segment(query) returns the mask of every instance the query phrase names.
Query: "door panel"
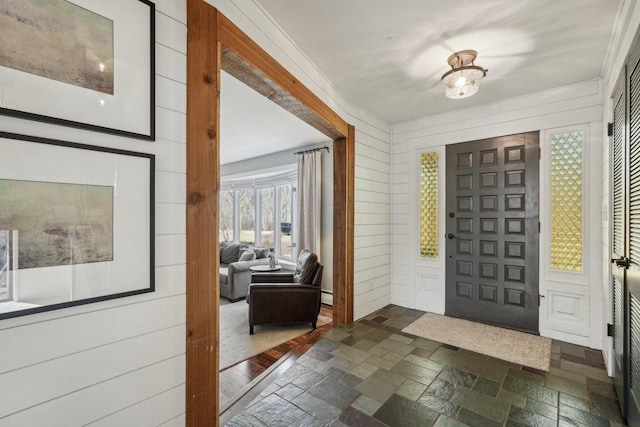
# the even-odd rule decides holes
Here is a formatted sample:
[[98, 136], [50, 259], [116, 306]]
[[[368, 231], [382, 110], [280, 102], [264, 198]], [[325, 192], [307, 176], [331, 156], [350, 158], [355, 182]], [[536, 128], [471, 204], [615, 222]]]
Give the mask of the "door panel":
[[538, 296], [539, 136], [537, 132], [514, 135], [447, 146], [446, 205], [447, 214], [446, 275], [446, 314], [523, 330], [538, 332]]
[[629, 364], [628, 368], [629, 376], [628, 380], [627, 405], [627, 417], [630, 425], [636, 425], [640, 419], [640, 320], [640, 300], [631, 291], [629, 294]]
[[629, 425], [640, 425], [640, 60], [640, 47], [637, 40], [614, 93], [613, 103], [614, 111], [611, 190], [612, 194], [612, 287], [614, 307], [614, 359], [615, 363], [614, 380], [623, 415], [627, 418]]
[[[611, 185], [612, 199], [611, 221], [612, 231], [612, 259], [622, 259], [626, 253], [626, 240], [625, 235], [626, 231], [626, 181], [625, 176], [626, 138], [625, 77], [624, 72], [619, 79], [613, 100], [613, 130], [612, 165], [612, 181]], [[614, 264], [612, 268], [613, 302], [613, 325], [614, 381], [622, 413], [626, 414], [627, 391], [628, 386], [624, 375], [626, 362], [625, 355], [628, 351], [625, 341], [626, 305], [625, 268], [619, 268]]]
[[628, 85], [629, 132], [628, 141], [628, 187], [627, 234], [626, 242], [628, 262], [626, 268], [626, 284], [629, 302], [629, 340], [629, 383], [627, 408], [630, 424], [640, 421], [640, 63], [637, 52], [630, 62]]

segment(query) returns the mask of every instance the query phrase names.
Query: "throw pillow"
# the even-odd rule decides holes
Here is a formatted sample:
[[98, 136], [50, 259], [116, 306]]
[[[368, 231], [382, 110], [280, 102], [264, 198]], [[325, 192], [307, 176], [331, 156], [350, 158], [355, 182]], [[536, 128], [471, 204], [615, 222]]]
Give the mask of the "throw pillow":
[[256, 257], [256, 253], [250, 250], [247, 250], [243, 252], [238, 261], [251, 261], [255, 259]]
[[230, 264], [238, 260], [239, 247], [240, 247], [238, 243], [228, 242], [225, 246], [221, 245], [220, 252], [220, 262], [224, 264]]
[[224, 240], [226, 241], [220, 241], [219, 244], [219, 248], [220, 262], [222, 259], [222, 254], [224, 250], [228, 245], [233, 243], [234, 242]]
[[244, 252], [251, 249], [251, 246], [247, 244], [243, 243], [241, 243], [239, 247], [238, 258], [239, 261]]
[[269, 254], [269, 248], [253, 247], [253, 251], [254, 251], [256, 255], [256, 259], [258, 259], [267, 258]]

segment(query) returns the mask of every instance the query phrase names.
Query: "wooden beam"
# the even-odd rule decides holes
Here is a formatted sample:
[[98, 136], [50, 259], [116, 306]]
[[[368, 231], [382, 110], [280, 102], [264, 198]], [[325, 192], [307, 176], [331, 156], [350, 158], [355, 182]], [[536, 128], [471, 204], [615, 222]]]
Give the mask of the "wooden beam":
[[349, 124], [347, 137], [334, 140], [334, 216], [333, 220], [334, 238], [333, 270], [334, 300], [334, 325], [343, 326], [353, 323], [354, 317], [354, 237], [355, 157], [355, 128]]
[[232, 51], [227, 47], [222, 45], [222, 70], [223, 70], [281, 107], [327, 136], [332, 139], [340, 138], [344, 135], [337, 131], [335, 127], [320, 117], [306, 105], [301, 102], [291, 94], [279, 86]]
[[186, 426], [218, 426], [219, 394], [218, 376], [219, 372], [219, 335], [218, 331], [219, 301], [218, 193], [219, 183], [219, 132], [220, 46], [217, 40], [217, 10], [201, 0], [187, 0], [187, 223], [186, 248], [187, 266], [186, 289]]
[[337, 114], [257, 44], [222, 14], [219, 14], [218, 29], [218, 39], [221, 44], [232, 51], [246, 62], [312, 111], [322, 120], [337, 131], [342, 136], [346, 137], [348, 132], [348, 124]]

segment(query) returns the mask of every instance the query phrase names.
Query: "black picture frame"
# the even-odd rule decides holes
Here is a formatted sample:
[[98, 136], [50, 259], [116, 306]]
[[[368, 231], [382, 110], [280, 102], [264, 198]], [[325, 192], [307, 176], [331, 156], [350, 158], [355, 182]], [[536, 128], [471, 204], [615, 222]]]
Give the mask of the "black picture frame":
[[[0, 320], [147, 293], [155, 291], [155, 154], [144, 153], [4, 132], [0, 132], [0, 150], [4, 153], [0, 161], [0, 184], [5, 180], [22, 180], [32, 175], [39, 177], [51, 175], [50, 171], [55, 171], [47, 182], [78, 184], [64, 179], [70, 164], [85, 164], [85, 172], [73, 175], [91, 180], [101, 179], [106, 180], [112, 179], [113, 186], [118, 188], [113, 210], [113, 217], [126, 225], [117, 227], [113, 221], [113, 259], [109, 262], [68, 264], [42, 268], [37, 282], [32, 280], [38, 269], [29, 270], [31, 281], [42, 287], [42, 281], [55, 274], [55, 268], [70, 270], [74, 268], [90, 269], [103, 268], [109, 272], [109, 278], [105, 278], [105, 283], [81, 283], [81, 286], [91, 286], [100, 289], [110, 285], [119, 291], [75, 300], [58, 302], [8, 311], [2, 310], [2, 304], [8, 302], [25, 304], [25, 301], [0, 301]], [[33, 158], [34, 152], [42, 152], [47, 160], [35, 162], [30, 166], [31, 171], [24, 171], [20, 164], [8, 171], [1, 166]], [[123, 274], [135, 275], [127, 280], [137, 285], [141, 276], [146, 283], [142, 287], [122, 290], [119, 283], [112, 283], [111, 277], [117, 277]], [[127, 184], [133, 184], [134, 189], [119, 200], [120, 194], [127, 194]], [[148, 218], [138, 208], [147, 204]], [[122, 236], [122, 230], [137, 230], [134, 236], [128, 232]], [[6, 230], [2, 216], [0, 216], [0, 230]], [[17, 286], [23, 286], [22, 278], [16, 280]], [[149, 265], [137, 265], [145, 258]], [[139, 248], [149, 247], [145, 255]], [[10, 274], [20, 273], [21, 269], [14, 269]], [[109, 177], [109, 170], [113, 165], [113, 174]], [[66, 165], [57, 165], [61, 158]], [[133, 218], [132, 222], [127, 224], [127, 218]], [[128, 266], [135, 266], [130, 273]], [[146, 165], [148, 170], [139, 170]], [[101, 277], [98, 273], [93, 277]], [[32, 181], [42, 181], [36, 178]]]
[[[148, 0], [111, 0], [107, 2], [91, 3], [87, 0], [72, 0], [68, 2], [93, 12], [88, 6], [94, 4], [102, 9], [94, 14], [108, 16], [114, 23], [113, 28], [115, 42], [113, 52], [115, 88], [113, 96], [101, 94], [97, 92], [0, 65], [0, 115], [70, 127], [150, 141], [155, 141], [155, 4]], [[130, 57], [141, 61], [148, 56], [148, 66], [144, 67], [137, 63], [133, 65], [119, 59], [125, 52]], [[82, 105], [73, 106], [77, 111], [58, 107], [66, 103], [69, 108], [68, 99], [80, 100]], [[149, 80], [138, 85], [130, 83], [128, 79], [144, 77]], [[118, 19], [113, 15], [126, 16], [127, 25], [119, 25]], [[147, 37], [139, 37], [140, 27], [148, 26]], [[5, 35], [0, 27], [0, 37], [11, 37], [10, 33]], [[122, 86], [126, 86], [130, 93], [123, 93]], [[129, 75], [130, 70], [136, 70], [135, 76]], [[141, 98], [144, 98], [144, 105], [138, 105]], [[117, 83], [122, 83], [119, 90]], [[103, 95], [100, 100], [97, 95]], [[86, 117], [76, 117], [80, 114]]]

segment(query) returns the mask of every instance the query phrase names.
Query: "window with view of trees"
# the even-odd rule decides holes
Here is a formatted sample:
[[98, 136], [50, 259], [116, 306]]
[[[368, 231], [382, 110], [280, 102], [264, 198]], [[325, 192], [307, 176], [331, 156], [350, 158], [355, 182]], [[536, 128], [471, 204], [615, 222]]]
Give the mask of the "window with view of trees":
[[292, 184], [280, 186], [280, 217], [281, 221], [280, 248], [280, 253], [284, 256], [291, 257], [293, 256], [292, 237], [292, 218], [293, 214], [292, 205], [293, 207], [292, 198]]
[[256, 190], [242, 190], [238, 192], [239, 200], [240, 230], [239, 239], [240, 243], [252, 244], [256, 243], [255, 225], [256, 201]]
[[265, 247], [275, 247], [275, 215], [274, 192], [273, 188], [266, 188], [260, 190], [261, 223], [260, 234], [261, 239], [260, 244]]
[[294, 186], [290, 183], [255, 189], [224, 190], [220, 192], [219, 223], [219, 241], [233, 241], [250, 244], [255, 244], [263, 247], [274, 248], [278, 256], [288, 258], [295, 258], [295, 246], [292, 241], [292, 230], [294, 219]]
[[10, 300], [11, 296], [9, 278], [10, 271], [9, 264], [10, 259], [9, 254], [10, 249], [9, 240], [10, 230], [0, 230], [0, 302]]
[[219, 241], [234, 241], [234, 191], [220, 191], [219, 216]]

